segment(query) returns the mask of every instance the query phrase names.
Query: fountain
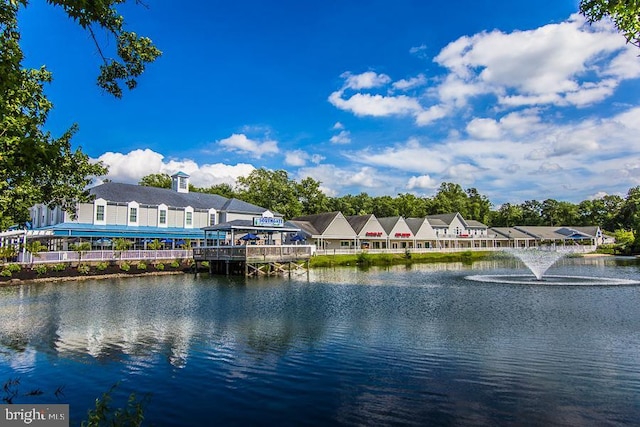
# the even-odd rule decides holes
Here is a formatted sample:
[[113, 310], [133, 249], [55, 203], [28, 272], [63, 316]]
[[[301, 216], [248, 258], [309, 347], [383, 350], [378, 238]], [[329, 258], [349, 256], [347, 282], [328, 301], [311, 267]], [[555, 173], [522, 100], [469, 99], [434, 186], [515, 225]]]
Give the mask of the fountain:
[[512, 284], [535, 284], [558, 285], [636, 285], [640, 282], [633, 280], [604, 278], [600, 277], [568, 276], [546, 275], [547, 270], [560, 259], [571, 254], [584, 252], [584, 248], [580, 246], [545, 246], [525, 248], [509, 248], [504, 251], [520, 260], [534, 275], [535, 279], [528, 275], [478, 275], [466, 276], [467, 279], [476, 281]]
[[581, 246], [566, 246], [558, 247], [554, 246], [545, 246], [526, 248], [511, 248], [506, 250], [506, 252], [517, 258], [524, 263], [527, 268], [534, 274], [537, 280], [542, 280], [545, 273], [555, 262], [567, 255], [579, 252], [584, 252]]

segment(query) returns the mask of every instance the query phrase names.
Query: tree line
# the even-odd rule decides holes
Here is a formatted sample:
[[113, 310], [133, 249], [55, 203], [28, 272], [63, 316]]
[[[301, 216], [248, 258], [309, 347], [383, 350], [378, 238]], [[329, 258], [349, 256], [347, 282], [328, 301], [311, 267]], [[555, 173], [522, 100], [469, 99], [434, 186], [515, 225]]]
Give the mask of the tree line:
[[[190, 184], [190, 191], [216, 194], [229, 198], [237, 198], [282, 214], [287, 219], [326, 212], [341, 211], [345, 216], [373, 214], [377, 217], [401, 216], [406, 217], [424, 217], [430, 215], [459, 212], [465, 219], [475, 220], [492, 227], [521, 225], [534, 226], [589, 226], [596, 225], [607, 231], [623, 230], [632, 231], [640, 230], [640, 186], [629, 189], [626, 197], [611, 195], [575, 203], [551, 199], [541, 200], [528, 200], [522, 203], [505, 203], [494, 209], [492, 202], [475, 188], [463, 189], [459, 184], [443, 182], [433, 197], [422, 197], [407, 193], [401, 193], [394, 196], [371, 196], [364, 192], [356, 195], [349, 194], [337, 197], [327, 196], [321, 189], [321, 182], [308, 177], [299, 182], [289, 177], [285, 170], [269, 170], [261, 168], [244, 177], [239, 178], [236, 185], [220, 184], [201, 189]], [[171, 178], [166, 174], [151, 174], [142, 178], [139, 184], [171, 189]]]

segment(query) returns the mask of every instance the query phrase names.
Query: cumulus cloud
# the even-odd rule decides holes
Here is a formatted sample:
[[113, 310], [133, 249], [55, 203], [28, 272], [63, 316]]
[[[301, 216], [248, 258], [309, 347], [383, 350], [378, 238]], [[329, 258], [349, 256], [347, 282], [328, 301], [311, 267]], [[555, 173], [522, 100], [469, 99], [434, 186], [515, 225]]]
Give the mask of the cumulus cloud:
[[360, 74], [351, 74], [350, 72], [346, 72], [341, 75], [345, 80], [344, 87], [356, 90], [373, 88], [382, 86], [390, 82], [391, 78], [387, 75], [383, 74], [378, 74], [372, 71], [368, 71]]
[[351, 141], [350, 132], [345, 130], [341, 130], [337, 135], [333, 135], [330, 139], [331, 144], [349, 144]]
[[[428, 126], [439, 120], [459, 113], [460, 109], [467, 108], [472, 101], [491, 95], [500, 111], [516, 111], [533, 107], [585, 107], [611, 97], [623, 80], [640, 78], [640, 64], [635, 47], [628, 45], [611, 24], [588, 25], [580, 14], [574, 14], [564, 22], [549, 24], [530, 30], [507, 32], [496, 30], [458, 38], [443, 48], [433, 60], [445, 71], [439, 75], [429, 76], [422, 73], [414, 77], [393, 82], [390, 76], [369, 71], [359, 74], [348, 72], [341, 75], [346, 80], [340, 89], [330, 94], [329, 101], [335, 107], [358, 116], [387, 117], [413, 117], [417, 126]], [[496, 138], [503, 124], [487, 122], [470, 122], [467, 131], [481, 138]], [[409, 49], [411, 54], [421, 54], [427, 50], [423, 45]], [[385, 94], [371, 91], [388, 85], [389, 91]], [[415, 92], [404, 95], [393, 95], [393, 90]], [[413, 90], [428, 85], [423, 94]]]
[[425, 85], [428, 82], [424, 74], [419, 74], [418, 76], [407, 79], [402, 79], [393, 83], [392, 86], [394, 89], [401, 90], [406, 90], [411, 89]]
[[419, 176], [412, 176], [407, 183], [407, 189], [411, 190], [416, 189], [433, 189], [439, 186], [439, 182], [428, 175], [423, 175]]
[[640, 76], [640, 71], [637, 64], [627, 68], [622, 64], [628, 65], [635, 53], [611, 26], [589, 26], [580, 15], [575, 14], [565, 22], [547, 25], [531, 30], [506, 33], [497, 30], [462, 37], [446, 46], [436, 57], [434, 61], [448, 70], [448, 78], [440, 89], [441, 94], [453, 90], [447, 86], [452, 84], [456, 93], [463, 84], [470, 96], [482, 93], [493, 93], [501, 104], [512, 106], [552, 104], [581, 106], [601, 100], [608, 96], [621, 80]]
[[225, 150], [247, 154], [254, 158], [260, 158], [264, 155], [275, 154], [279, 152], [278, 143], [275, 141], [268, 139], [261, 141], [250, 139], [244, 134], [233, 134], [229, 137], [218, 141], [218, 144], [224, 148]]
[[340, 109], [351, 112], [357, 116], [371, 116], [380, 117], [396, 115], [412, 115], [420, 112], [422, 108], [416, 99], [404, 95], [396, 96], [385, 96], [378, 94], [369, 94], [357, 93], [348, 98], [343, 98], [344, 91], [340, 90], [332, 93], [328, 98], [331, 104]]
[[230, 165], [220, 163], [200, 165], [191, 159], [184, 159], [180, 160], [172, 159], [167, 161], [163, 155], [148, 149], [139, 149], [126, 153], [107, 152], [96, 159], [105, 163], [109, 168], [107, 178], [115, 182], [119, 182], [137, 184], [144, 176], [152, 174], [166, 174], [171, 175], [179, 171], [183, 171], [191, 176], [190, 182], [199, 187], [208, 187], [213, 185], [225, 183], [234, 186], [238, 177], [248, 175], [256, 168], [251, 164], [241, 163]]
[[467, 124], [466, 129], [467, 132], [471, 137], [483, 139], [495, 139], [501, 136], [501, 132], [500, 127], [496, 121], [492, 119], [484, 118], [476, 118]]
[[303, 166], [308, 162], [309, 156], [307, 153], [301, 150], [295, 150], [289, 151], [285, 154], [285, 164], [296, 167]]

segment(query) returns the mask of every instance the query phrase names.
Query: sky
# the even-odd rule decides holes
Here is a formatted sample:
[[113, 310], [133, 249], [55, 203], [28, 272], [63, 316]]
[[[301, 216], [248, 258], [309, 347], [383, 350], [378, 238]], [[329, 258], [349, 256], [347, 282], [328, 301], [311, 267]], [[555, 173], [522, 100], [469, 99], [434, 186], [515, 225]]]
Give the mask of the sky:
[[[32, 1], [20, 16], [25, 67], [47, 66], [55, 78], [45, 91], [55, 106], [45, 127], [58, 137], [75, 122], [80, 129], [73, 139], [74, 146], [109, 166], [109, 180], [136, 184], [144, 175], [184, 171], [198, 188], [235, 181], [257, 168], [284, 169], [296, 182], [309, 177], [321, 182], [321, 188], [329, 197], [365, 192], [372, 196], [407, 194], [432, 197], [442, 182], [451, 182], [483, 193], [496, 205], [552, 198], [576, 203], [608, 194], [626, 195], [629, 188], [640, 185], [640, 49], [628, 44], [608, 21], [590, 25], [578, 13], [578, 0], [504, 1], [475, 0], [450, 2], [358, 0], [196, 1], [145, 0], [145, 6], [129, 2], [120, 8], [127, 29], [151, 38], [164, 55], [147, 68], [136, 89], [115, 100], [95, 84], [101, 60], [89, 35], [58, 9], [41, 1]], [[112, 52], [116, 42], [100, 34], [101, 49]]]

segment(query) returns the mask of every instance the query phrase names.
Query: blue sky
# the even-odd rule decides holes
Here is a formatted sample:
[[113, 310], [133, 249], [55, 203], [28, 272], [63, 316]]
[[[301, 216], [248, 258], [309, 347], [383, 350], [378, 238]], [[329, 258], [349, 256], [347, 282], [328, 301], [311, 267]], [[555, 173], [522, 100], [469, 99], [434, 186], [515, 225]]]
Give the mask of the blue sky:
[[[189, 172], [193, 184], [202, 187], [234, 181], [256, 168], [285, 169], [297, 181], [309, 176], [319, 181], [329, 196], [350, 194], [391, 195], [408, 192], [431, 197], [442, 182], [453, 182], [487, 195], [495, 205], [551, 198], [575, 202], [607, 194], [625, 195], [629, 188], [640, 184], [640, 49], [628, 45], [609, 23], [588, 26], [577, 12], [577, 0], [428, 2], [422, 1], [298, 1], [188, 2], [146, 0], [147, 8], [130, 3], [121, 8], [128, 28], [151, 38], [164, 53], [141, 77], [138, 88], [118, 100], [101, 92], [95, 83], [100, 61], [90, 37], [60, 11], [42, 1], [33, 1], [20, 15], [26, 66], [46, 65], [55, 78], [46, 90], [55, 107], [46, 126], [57, 136], [75, 122], [81, 127], [73, 143], [110, 166], [110, 180], [135, 183], [150, 173]], [[114, 42], [105, 37], [100, 39], [104, 50], [114, 49]]]

